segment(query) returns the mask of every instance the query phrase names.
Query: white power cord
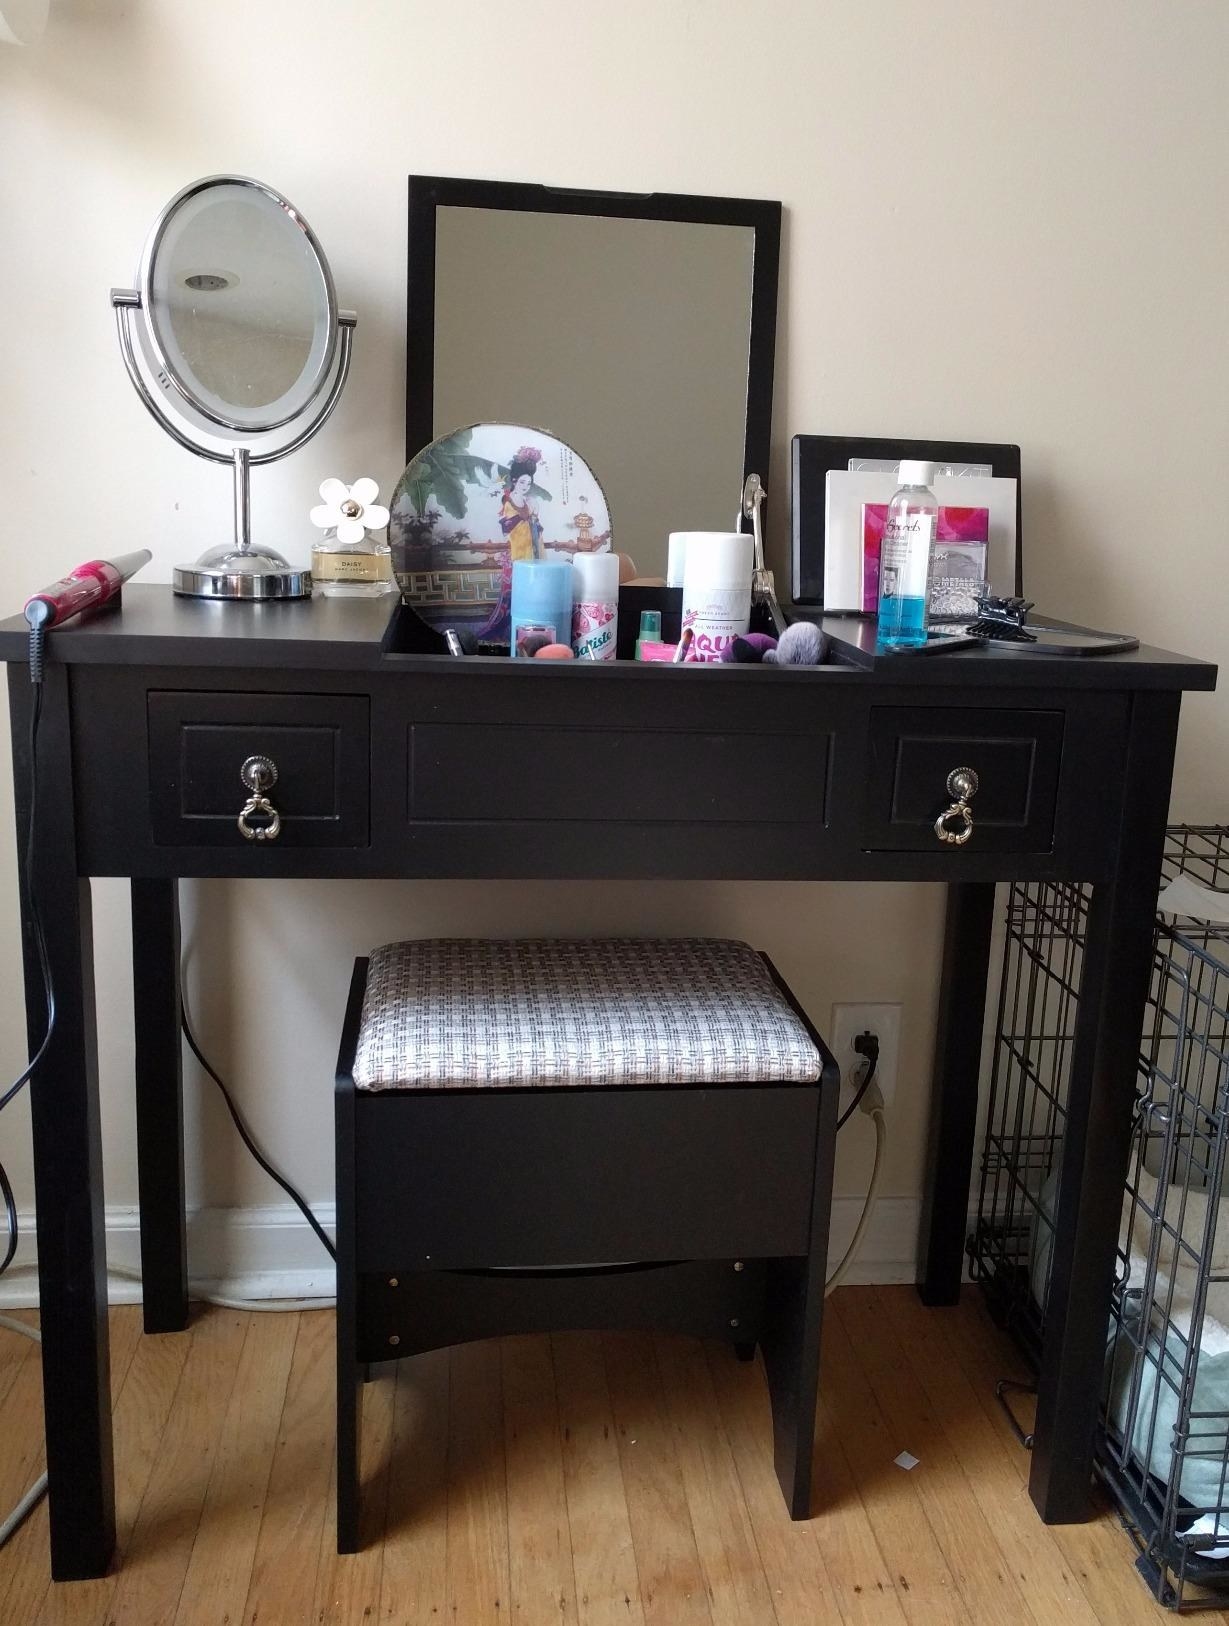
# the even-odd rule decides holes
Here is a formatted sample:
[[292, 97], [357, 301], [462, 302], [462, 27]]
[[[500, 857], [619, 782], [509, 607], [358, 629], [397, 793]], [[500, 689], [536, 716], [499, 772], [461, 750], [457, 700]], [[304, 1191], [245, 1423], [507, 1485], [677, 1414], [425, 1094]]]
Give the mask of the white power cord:
[[825, 1285], [824, 1296], [829, 1296], [846, 1276], [864, 1240], [877, 1197], [887, 1142], [887, 1132], [883, 1095], [877, 1082], [872, 1078], [864, 1087], [858, 1103], [859, 1110], [871, 1118], [875, 1128], [876, 1140], [873, 1168], [862, 1213], [852, 1239], [842, 1259]]
[[[266, 1311], [290, 1313], [320, 1309], [334, 1309], [337, 1301], [333, 1296], [282, 1298], [240, 1298], [215, 1294], [189, 1284], [190, 1300], [218, 1307], [242, 1311]], [[109, 1281], [142, 1283], [141, 1271], [124, 1266], [109, 1264], [106, 1273]], [[35, 1275], [37, 1267], [33, 1265], [12, 1266], [6, 1274], [9, 1279]], [[0, 1315], [0, 1325], [23, 1326], [27, 1334], [34, 1336], [30, 1328], [21, 1323], [12, 1323]]]

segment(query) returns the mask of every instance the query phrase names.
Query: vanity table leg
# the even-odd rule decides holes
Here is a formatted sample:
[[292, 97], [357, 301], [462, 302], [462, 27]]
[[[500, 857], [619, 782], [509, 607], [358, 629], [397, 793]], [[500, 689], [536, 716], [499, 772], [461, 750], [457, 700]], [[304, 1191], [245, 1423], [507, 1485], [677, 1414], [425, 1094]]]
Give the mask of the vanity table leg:
[[1178, 719], [1179, 695], [1146, 693], [1133, 698], [1116, 869], [1112, 881], [1094, 887], [1087, 922], [1077, 1021], [1074, 1035], [1049, 1290], [1047, 1299], [1029, 1492], [1047, 1523], [1075, 1522], [1088, 1516], [1095, 1425], [1103, 1386], [1110, 1295], [1127, 1172], [1141, 1036], [1153, 958], [1153, 934]]
[[184, 1330], [188, 1320], [180, 988], [179, 982], [180, 942], [177, 882], [173, 879], [134, 879], [131, 883], [137, 1143], [144, 1331], [149, 1334]]
[[980, 1065], [995, 897], [994, 883], [962, 883], [949, 884], [931, 1101], [931, 1120], [920, 1234], [918, 1292], [925, 1305], [953, 1305], [959, 1300], [968, 1222], [968, 1203], [974, 1158]]
[[47, 664], [39, 735], [36, 834], [31, 865], [24, 863], [30, 810], [29, 728], [31, 688], [26, 667], [9, 667], [26, 1011], [31, 1054], [43, 1040], [47, 1019], [46, 996], [30, 899], [36, 899], [55, 1000], [55, 1023], [47, 1051], [30, 1085], [37, 1228], [51, 1562], [56, 1581], [96, 1577], [106, 1572], [114, 1549], [115, 1533], [102, 1168], [97, 1070], [90, 885], [77, 874], [67, 672], [63, 666]]

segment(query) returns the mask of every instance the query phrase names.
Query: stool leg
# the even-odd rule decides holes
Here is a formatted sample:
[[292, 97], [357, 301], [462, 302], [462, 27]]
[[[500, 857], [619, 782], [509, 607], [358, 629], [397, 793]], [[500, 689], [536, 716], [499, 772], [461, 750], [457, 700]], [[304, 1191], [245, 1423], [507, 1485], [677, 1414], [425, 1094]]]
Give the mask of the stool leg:
[[761, 1344], [771, 1403], [774, 1439], [774, 1466], [791, 1519], [809, 1517], [819, 1361], [829, 1230], [838, 1080], [824, 1079], [820, 1088], [810, 1248], [807, 1257], [777, 1259], [770, 1264], [766, 1324]]
[[361, 1369], [357, 1362], [343, 1356], [341, 1329], [339, 1320], [337, 1386], [336, 1487], [337, 1549], [339, 1553], [357, 1552], [360, 1548], [359, 1520], [360, 1512], [360, 1467], [359, 1448], [361, 1431], [362, 1390]]

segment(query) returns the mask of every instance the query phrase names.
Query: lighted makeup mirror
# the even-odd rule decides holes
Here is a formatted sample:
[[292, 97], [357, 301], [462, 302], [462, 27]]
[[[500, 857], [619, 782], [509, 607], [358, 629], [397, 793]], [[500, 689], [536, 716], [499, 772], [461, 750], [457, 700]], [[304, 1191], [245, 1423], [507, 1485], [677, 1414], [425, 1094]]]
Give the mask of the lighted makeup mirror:
[[129, 375], [148, 410], [181, 446], [211, 461], [231, 464], [234, 474], [234, 539], [207, 551], [196, 564], [176, 568], [172, 582], [177, 593], [218, 599], [275, 599], [310, 594], [311, 576], [269, 547], [253, 548], [250, 530], [249, 469], [284, 457], [306, 443], [335, 408], [348, 374], [355, 314], [338, 310], [331, 273], [319, 242], [304, 218], [283, 196], [262, 183], [240, 176], [212, 176], [182, 189], [158, 216], [144, 247], [136, 289], [112, 289], [122, 355]]
[[771, 201], [573, 190], [515, 183], [412, 176], [409, 185], [407, 368], [407, 460], [440, 434], [481, 421], [539, 426], [572, 446], [593, 469], [609, 501], [615, 550], [631, 555], [641, 576], [665, 576], [670, 530], [728, 530], [739, 519], [745, 478], [768, 475], [781, 206]]

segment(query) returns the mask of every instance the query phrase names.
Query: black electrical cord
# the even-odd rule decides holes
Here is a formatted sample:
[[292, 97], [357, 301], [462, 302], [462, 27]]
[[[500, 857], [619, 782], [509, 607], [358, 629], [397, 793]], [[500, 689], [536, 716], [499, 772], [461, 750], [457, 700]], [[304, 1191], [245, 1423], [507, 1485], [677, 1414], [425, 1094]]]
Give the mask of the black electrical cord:
[[[46, 1004], [46, 1025], [43, 1038], [24, 1070], [0, 1097], [0, 1110], [4, 1109], [29, 1081], [47, 1051], [55, 1025], [56, 1009], [48, 952], [34, 884], [34, 861], [37, 797], [37, 746], [43, 694], [44, 627], [32, 624], [30, 634], [30, 672], [33, 689], [29, 735], [30, 786], [25, 857], [28, 921], [33, 936], [43, 984]], [[4, 1166], [0, 1162], [0, 1193], [5, 1209], [7, 1239], [4, 1256], [0, 1263], [0, 1276], [11, 1266], [18, 1244], [18, 1220], [14, 1194]]]
[[848, 1106], [838, 1119], [837, 1132], [845, 1125], [857, 1110], [875, 1076], [879, 1055], [879, 1042], [876, 1035], [868, 1031], [856, 1037], [853, 1042], [854, 1051], [867, 1058], [868, 1064], [853, 1098]]
[[272, 1165], [258, 1147], [247, 1128], [226, 1085], [202, 1052], [193, 1033], [181, 997], [181, 1025], [184, 1036], [195, 1058], [220, 1091], [228, 1111], [242, 1142], [260, 1167], [295, 1203], [330, 1256], [336, 1261], [336, 1248], [302, 1196]]

